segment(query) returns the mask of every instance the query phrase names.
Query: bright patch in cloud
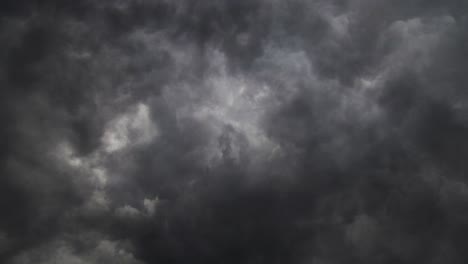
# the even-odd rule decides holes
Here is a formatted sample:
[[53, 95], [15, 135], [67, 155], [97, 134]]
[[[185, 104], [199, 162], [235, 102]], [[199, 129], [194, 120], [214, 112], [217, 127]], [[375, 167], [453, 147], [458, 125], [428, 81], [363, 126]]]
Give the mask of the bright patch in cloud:
[[158, 133], [155, 125], [151, 119], [149, 108], [147, 105], [141, 103], [126, 113], [118, 117], [110, 122], [107, 127], [102, 138], [102, 142], [104, 145], [104, 150], [108, 153], [110, 153], [121, 150], [129, 146], [147, 144], [151, 142]]

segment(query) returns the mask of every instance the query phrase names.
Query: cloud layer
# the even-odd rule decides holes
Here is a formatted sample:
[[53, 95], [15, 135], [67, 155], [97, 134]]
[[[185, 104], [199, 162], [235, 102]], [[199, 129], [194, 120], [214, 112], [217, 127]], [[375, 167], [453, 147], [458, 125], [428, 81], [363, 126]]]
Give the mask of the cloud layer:
[[300, 0], [200, 0], [38, 1], [19, 0], [0, 3], [0, 122], [0, 262], [11, 264], [54, 263], [77, 264], [116, 263], [128, 264], [171, 263], [292, 263], [330, 264], [339, 263], [466, 263], [468, 256], [465, 249], [468, 232], [468, 165], [468, 95], [465, 90], [468, 80], [468, 22], [466, 1]]

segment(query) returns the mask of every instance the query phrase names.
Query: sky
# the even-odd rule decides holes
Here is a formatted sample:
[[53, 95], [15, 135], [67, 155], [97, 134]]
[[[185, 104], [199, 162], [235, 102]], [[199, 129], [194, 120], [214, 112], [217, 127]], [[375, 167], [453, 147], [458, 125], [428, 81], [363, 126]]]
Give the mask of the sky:
[[1, 0], [0, 13], [0, 263], [13, 264], [222, 264], [345, 264], [352, 263], [375, 264], [462, 264], [468, 261], [468, 54], [468, 2], [464, 0], [85, 0]]

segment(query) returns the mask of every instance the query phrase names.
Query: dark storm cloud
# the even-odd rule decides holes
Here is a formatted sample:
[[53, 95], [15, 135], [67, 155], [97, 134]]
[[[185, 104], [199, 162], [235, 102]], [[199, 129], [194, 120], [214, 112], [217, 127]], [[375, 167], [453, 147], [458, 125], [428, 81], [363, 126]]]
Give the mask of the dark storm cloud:
[[467, 234], [466, 215], [468, 199], [465, 160], [468, 150], [466, 75], [467, 6], [464, 1], [382, 1], [361, 0], [339, 1], [168, 1], [5, 1], [0, 4], [0, 82], [1, 88], [0, 129], [0, 262], [11, 263], [355, 263], [465, 263], [468, 257], [464, 249]]

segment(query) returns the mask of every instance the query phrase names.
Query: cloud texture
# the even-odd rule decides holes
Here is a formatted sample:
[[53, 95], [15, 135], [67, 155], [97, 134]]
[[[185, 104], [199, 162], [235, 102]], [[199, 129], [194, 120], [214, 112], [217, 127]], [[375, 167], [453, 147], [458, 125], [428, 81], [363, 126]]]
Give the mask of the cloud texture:
[[0, 2], [0, 263], [12, 264], [54, 263], [77, 264], [281, 263], [314, 264], [357, 263], [466, 263], [468, 235], [468, 92], [468, 2], [461, 0], [332, 0], [198, 0], [138, 0], [92, 1], [50, 0], [44, 1], [10, 0]]

